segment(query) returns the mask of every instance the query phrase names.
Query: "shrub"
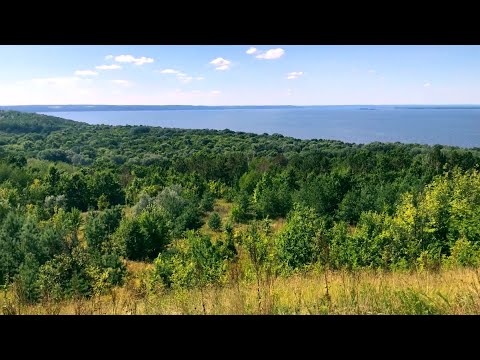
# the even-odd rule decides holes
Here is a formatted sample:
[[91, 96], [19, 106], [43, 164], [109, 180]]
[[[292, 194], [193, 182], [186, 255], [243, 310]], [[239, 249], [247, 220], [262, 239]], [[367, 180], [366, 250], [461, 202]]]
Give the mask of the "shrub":
[[152, 275], [154, 280], [160, 280], [166, 287], [181, 287], [186, 288], [197, 287], [201, 287], [211, 284], [220, 284], [226, 271], [226, 261], [234, 256], [234, 254], [229, 247], [225, 245], [222, 241], [212, 242], [209, 236], [199, 234], [192, 231], [188, 231], [186, 239], [178, 241], [165, 252], [161, 253], [154, 262], [155, 269]]
[[216, 212], [214, 212], [210, 217], [208, 222], [208, 226], [214, 231], [220, 231], [222, 226], [222, 223], [220, 215]]
[[317, 239], [321, 224], [320, 220], [316, 214], [314, 209], [305, 207], [297, 203], [288, 216], [287, 223], [277, 237], [277, 245], [279, 258], [283, 265], [289, 268], [294, 269], [300, 268], [308, 264], [314, 263], [317, 259], [318, 252]]
[[116, 241], [120, 243], [125, 252], [127, 258], [134, 260], [142, 260], [153, 259], [164, 249], [171, 239], [171, 225], [163, 211], [155, 207], [149, 207], [136, 217], [130, 218], [123, 218], [115, 234]]
[[40, 294], [39, 290], [38, 281], [38, 277], [39, 265], [34, 256], [29, 253], [20, 267], [18, 273], [15, 277], [14, 285], [15, 292], [21, 303], [30, 304], [35, 303], [38, 299]]
[[473, 267], [477, 266], [480, 262], [480, 252], [477, 246], [472, 243], [464, 238], [461, 238], [455, 242], [451, 249], [451, 255], [445, 259], [444, 262], [448, 267]]
[[85, 238], [89, 248], [101, 250], [102, 245], [117, 228], [119, 226], [122, 214], [120, 206], [118, 206], [102, 211], [92, 212], [88, 215], [85, 226]]
[[213, 210], [214, 202], [214, 195], [209, 192], [205, 192], [202, 197], [201, 201], [200, 202], [200, 209], [204, 212], [212, 211]]

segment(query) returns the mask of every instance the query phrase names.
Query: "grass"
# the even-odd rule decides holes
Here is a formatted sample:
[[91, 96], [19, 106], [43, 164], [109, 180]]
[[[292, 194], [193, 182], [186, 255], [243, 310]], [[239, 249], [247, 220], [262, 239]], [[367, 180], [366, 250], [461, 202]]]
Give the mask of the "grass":
[[[313, 271], [306, 274], [299, 274], [284, 278], [277, 278], [270, 288], [264, 288], [262, 292], [262, 307], [258, 307], [255, 282], [232, 281], [221, 287], [203, 289], [206, 314], [296, 314], [300, 315], [321, 314], [480, 314], [480, 271], [476, 269], [443, 270], [437, 273], [424, 272], [408, 273], [387, 273], [363, 270], [356, 272], [329, 272], [329, 296], [327, 298], [323, 273]], [[110, 294], [83, 300], [70, 301], [57, 304], [41, 304], [33, 306], [18, 306], [10, 295], [1, 300], [4, 313], [39, 314], [203, 314], [201, 292], [197, 289], [186, 290], [182, 289], [168, 291], [161, 288], [147, 292], [143, 276], [150, 266], [140, 263], [129, 263], [129, 269], [133, 272], [124, 287], [113, 290]]]

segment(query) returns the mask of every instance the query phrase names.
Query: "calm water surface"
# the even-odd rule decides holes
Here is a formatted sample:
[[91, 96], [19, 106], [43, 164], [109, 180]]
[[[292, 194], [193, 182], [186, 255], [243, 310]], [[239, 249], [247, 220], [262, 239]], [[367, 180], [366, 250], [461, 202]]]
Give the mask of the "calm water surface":
[[437, 109], [433, 108], [417, 109], [371, 106], [361, 107], [348, 106], [340, 107], [311, 107], [287, 109], [232, 109], [210, 110], [100, 111], [48, 112], [42, 113], [69, 119], [94, 124], [123, 125], [143, 125], [180, 128], [229, 130], [259, 133], [276, 133], [302, 139], [332, 139], [356, 143], [368, 143], [373, 141], [453, 145], [464, 147], [480, 147], [480, 108], [458, 109]]

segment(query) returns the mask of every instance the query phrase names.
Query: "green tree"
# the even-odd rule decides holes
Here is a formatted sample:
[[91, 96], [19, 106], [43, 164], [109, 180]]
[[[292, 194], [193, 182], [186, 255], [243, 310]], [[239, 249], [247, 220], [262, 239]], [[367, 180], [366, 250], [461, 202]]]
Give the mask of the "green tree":
[[210, 228], [211, 229], [215, 231], [220, 231], [222, 226], [222, 223], [220, 215], [216, 212], [213, 212], [209, 219], [208, 224]]
[[164, 250], [171, 240], [171, 225], [164, 211], [155, 207], [149, 207], [136, 217], [130, 218], [123, 218], [115, 234], [117, 240], [125, 250], [126, 257], [132, 260], [140, 260], [153, 259], [158, 256], [158, 253]]
[[117, 206], [103, 211], [91, 212], [88, 216], [85, 225], [85, 238], [89, 248], [96, 249], [100, 251], [104, 242], [108, 240], [110, 235], [116, 230], [120, 223], [122, 215], [121, 208]]
[[90, 195], [85, 177], [82, 173], [75, 173], [71, 175], [69, 174], [62, 174], [60, 185], [60, 192], [66, 196], [66, 201], [67, 209], [76, 208], [82, 211], [86, 211], [90, 203]]
[[279, 259], [284, 266], [291, 269], [298, 269], [306, 265], [311, 264], [317, 261], [318, 251], [317, 239], [319, 235], [319, 232], [324, 225], [316, 214], [314, 209], [303, 206], [299, 204], [295, 204], [293, 210], [289, 213], [286, 224], [279, 234], [276, 241]]
[[100, 171], [95, 173], [88, 179], [88, 187], [94, 204], [98, 206], [98, 205], [105, 206], [105, 204], [116, 205], [124, 203], [124, 191], [121, 186], [115, 174], [111, 171]]
[[254, 270], [257, 286], [257, 295], [258, 311], [261, 312], [262, 308], [265, 308], [266, 303], [265, 301], [270, 293], [273, 282], [276, 277], [277, 266], [276, 261], [276, 250], [274, 242], [272, 241], [270, 223], [267, 219], [262, 221], [255, 221], [249, 225], [246, 230], [241, 236], [241, 244], [246, 250], [250, 261]]
[[59, 195], [59, 187], [61, 178], [61, 174], [59, 170], [53, 165], [51, 165], [48, 169], [47, 173], [44, 178], [44, 181], [46, 185], [48, 195]]

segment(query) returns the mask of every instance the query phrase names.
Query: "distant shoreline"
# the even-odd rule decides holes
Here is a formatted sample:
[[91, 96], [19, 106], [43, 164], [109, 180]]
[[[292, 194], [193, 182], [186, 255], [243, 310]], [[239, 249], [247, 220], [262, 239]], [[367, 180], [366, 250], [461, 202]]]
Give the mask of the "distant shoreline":
[[277, 109], [279, 110], [317, 108], [346, 109], [371, 110], [391, 109], [414, 110], [480, 110], [480, 105], [376, 105], [361, 104], [357, 105], [310, 105], [306, 106], [284, 105], [260, 105], [218, 106], [176, 105], [27, 105], [5, 106], [0, 106], [0, 110], [12, 110], [26, 112], [76, 112], [99, 111], [161, 111], [184, 110], [273, 110]]

